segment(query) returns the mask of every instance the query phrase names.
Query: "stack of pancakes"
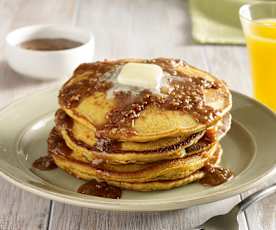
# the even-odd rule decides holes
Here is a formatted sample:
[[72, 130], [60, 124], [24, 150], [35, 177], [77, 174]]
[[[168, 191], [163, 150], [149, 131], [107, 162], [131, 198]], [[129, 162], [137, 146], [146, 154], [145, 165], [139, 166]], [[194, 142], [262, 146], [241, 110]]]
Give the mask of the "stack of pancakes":
[[[229, 111], [231, 107], [231, 95], [225, 83], [206, 73], [179, 60], [160, 58], [156, 59], [127, 59], [115, 61], [105, 61], [79, 65], [73, 75], [63, 86], [60, 91], [59, 98], [60, 107], [56, 113], [55, 126], [48, 137], [48, 150], [58, 167], [78, 178], [85, 180], [96, 179], [122, 188], [139, 191], [166, 190], [199, 180], [204, 177], [206, 164], [215, 165], [219, 163], [222, 151], [219, 141], [229, 130], [231, 122]], [[155, 64], [162, 68], [164, 75], [160, 89], [156, 90], [143, 89], [119, 84], [116, 79], [120, 71], [125, 64], [130, 62]]]

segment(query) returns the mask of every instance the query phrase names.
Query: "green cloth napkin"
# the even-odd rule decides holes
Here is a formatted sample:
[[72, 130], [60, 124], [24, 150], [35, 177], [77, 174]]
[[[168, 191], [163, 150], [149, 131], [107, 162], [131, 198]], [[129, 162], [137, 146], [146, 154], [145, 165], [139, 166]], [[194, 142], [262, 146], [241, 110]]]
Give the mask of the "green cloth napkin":
[[245, 44], [242, 31], [239, 19], [239, 10], [240, 6], [244, 4], [253, 1], [247, 0], [189, 0], [189, 5], [192, 24], [192, 34], [195, 41], [202, 43], [208, 43], [231, 44]]

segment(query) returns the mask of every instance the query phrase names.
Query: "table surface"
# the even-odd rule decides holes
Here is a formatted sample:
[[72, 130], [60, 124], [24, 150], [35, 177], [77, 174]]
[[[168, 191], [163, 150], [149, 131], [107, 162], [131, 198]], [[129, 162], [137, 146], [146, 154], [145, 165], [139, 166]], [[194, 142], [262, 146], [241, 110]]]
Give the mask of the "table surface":
[[[4, 52], [4, 39], [6, 34], [13, 29], [29, 24], [50, 23], [57, 23], [73, 25], [93, 31], [96, 39], [96, 59], [128, 57], [157, 57], [161, 56], [182, 58], [193, 65], [203, 69], [207, 70], [225, 80], [231, 88], [248, 95], [252, 93], [245, 46], [229, 46], [201, 45], [193, 43], [191, 36], [191, 27], [188, 12], [188, 3], [184, 0], [156, 0], [152, 1], [146, 0], [122, 0], [118, 1], [104, 0], [99, 1], [95, 0], [46, 0], [42, 1], [30, 0], [0, 0], [0, 6], [0, 75], [0, 107], [4, 106], [15, 99], [33, 91], [37, 91], [55, 84], [57, 82], [47, 82], [25, 78], [12, 71], [5, 62]], [[20, 230], [45, 229], [56, 230], [95, 229], [99, 230], [112, 229], [116, 230], [123, 229], [182, 229], [198, 224], [212, 216], [226, 212], [234, 205], [254, 190], [225, 200], [209, 204], [176, 211], [147, 213], [120, 213], [105, 211], [97, 211], [92, 209], [76, 207], [42, 198], [24, 191], [0, 178], [0, 230]], [[249, 229], [266, 230], [276, 229], [276, 194], [251, 207], [239, 217], [240, 229], [245, 230]], [[272, 183], [272, 178], [258, 188]]]

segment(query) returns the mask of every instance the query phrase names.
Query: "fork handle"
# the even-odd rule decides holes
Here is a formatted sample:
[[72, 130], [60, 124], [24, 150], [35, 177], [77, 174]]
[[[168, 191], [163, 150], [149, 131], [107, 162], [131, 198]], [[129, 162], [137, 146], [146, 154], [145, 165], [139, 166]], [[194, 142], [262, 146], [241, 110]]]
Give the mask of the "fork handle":
[[261, 190], [255, 193], [254, 193], [246, 198], [238, 204], [240, 211], [241, 212], [242, 212], [246, 209], [252, 204], [276, 192], [276, 182], [268, 187]]

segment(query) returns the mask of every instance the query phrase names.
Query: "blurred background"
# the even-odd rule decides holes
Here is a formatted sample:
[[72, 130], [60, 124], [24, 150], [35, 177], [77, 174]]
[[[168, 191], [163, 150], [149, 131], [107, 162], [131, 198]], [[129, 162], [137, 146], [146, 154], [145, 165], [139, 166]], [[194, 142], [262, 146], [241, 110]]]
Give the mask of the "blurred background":
[[[191, 62], [193, 54], [187, 49], [196, 49], [203, 43], [205, 48], [199, 48], [196, 56], [208, 55], [210, 60], [217, 53], [225, 52], [225, 56], [229, 56], [228, 48], [234, 52], [238, 48], [226, 46], [221, 49], [216, 48], [217, 44], [231, 45], [244, 43], [238, 15], [238, 7], [246, 1], [244, 0], [160, 0], [138, 0], [134, 1], [126, 0], [113, 1], [107, 0], [50, 0], [46, 1], [26, 0], [0, 0], [0, 47], [2, 51], [0, 55], [0, 100], [8, 102], [11, 94], [16, 97], [21, 93], [13, 93], [14, 89], [24, 92], [44, 85], [44, 81], [25, 78], [13, 72], [6, 64], [4, 52], [5, 37], [10, 31], [23, 26], [35, 24], [64, 24], [86, 29], [95, 35], [95, 60], [107, 58], [108, 59], [124, 57], [154, 57], [158, 56], [181, 57]], [[242, 80], [240, 84], [248, 84], [247, 80]], [[55, 83], [46, 81], [47, 86]], [[209, 53], [211, 43], [214, 49]], [[226, 60], [220, 60], [222, 66]], [[238, 91], [240, 86], [234, 86]], [[203, 66], [198, 62], [199, 67]], [[250, 90], [246, 93], [250, 94]]]

